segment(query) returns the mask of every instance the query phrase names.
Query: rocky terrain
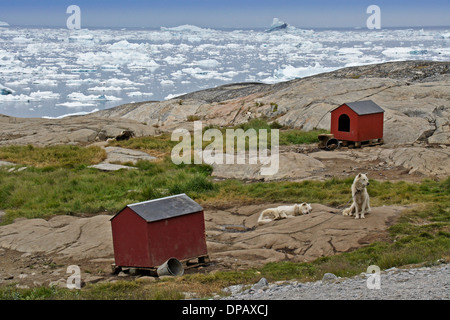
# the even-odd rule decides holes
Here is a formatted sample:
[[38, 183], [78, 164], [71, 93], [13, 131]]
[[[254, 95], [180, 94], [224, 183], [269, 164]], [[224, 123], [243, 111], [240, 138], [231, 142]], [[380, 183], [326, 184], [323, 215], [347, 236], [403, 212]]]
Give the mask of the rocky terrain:
[[339, 278], [328, 272], [321, 281], [302, 283], [293, 281], [269, 284], [263, 277], [259, 282], [247, 289], [242, 285], [237, 285], [226, 288], [225, 292], [232, 293], [226, 300], [448, 300], [450, 296], [450, 265], [444, 264], [439, 266], [402, 269], [392, 268], [379, 273], [379, 282], [376, 282], [374, 273], [363, 273], [358, 276], [350, 278]]
[[[246, 83], [227, 85], [191, 93], [169, 100], [129, 104], [83, 116], [77, 116], [51, 120], [45, 119], [26, 119], [0, 116], [0, 144], [23, 144], [46, 145], [66, 143], [77, 144], [88, 144], [114, 138], [124, 130], [132, 130], [136, 136], [154, 135], [163, 132], [171, 132], [178, 127], [192, 129], [192, 119], [202, 120], [204, 125], [229, 126], [247, 122], [249, 118], [265, 117], [282, 125], [305, 130], [330, 128], [330, 110], [346, 102], [371, 99], [384, 109], [384, 143], [382, 147], [333, 153], [329, 155], [309, 149], [303, 150], [281, 149], [280, 170], [276, 176], [262, 177], [258, 166], [238, 166], [231, 172], [226, 166], [214, 165], [214, 175], [219, 178], [268, 179], [272, 180], [289, 179], [297, 180], [347, 175], [349, 168], [336, 168], [336, 164], [350, 162], [352, 167], [357, 167], [361, 164], [374, 164], [365, 170], [399, 169], [396, 174], [408, 173], [401, 179], [414, 180], [413, 173], [418, 174], [418, 179], [428, 176], [439, 178], [448, 176], [450, 172], [449, 158], [450, 132], [450, 62], [405, 61], [346, 68], [332, 72], [276, 84]], [[382, 178], [390, 175], [375, 172]], [[333, 165], [326, 165], [333, 159]]]
[[[277, 221], [261, 226], [257, 226], [257, 220], [261, 210], [279, 205], [269, 203], [262, 205], [230, 206], [223, 208], [205, 207], [205, 224], [208, 253], [212, 262], [208, 270], [233, 270], [259, 266], [265, 263], [286, 260], [301, 262], [310, 261], [322, 256], [332, 255], [359, 247], [384, 237], [386, 229], [394, 222], [405, 207], [387, 206], [372, 208], [372, 213], [355, 225], [354, 219], [342, 216], [340, 210], [319, 204], [312, 204], [313, 212], [308, 215]], [[60, 283], [65, 287], [66, 268], [71, 265], [78, 265], [82, 267], [82, 280], [86, 283], [116, 280], [117, 276], [111, 275], [111, 265], [114, 261], [110, 215], [97, 215], [90, 217], [56, 216], [48, 220], [18, 218], [14, 223], [0, 227], [0, 285], [15, 283], [21, 286], [51, 285], [49, 283]]]
[[316, 128], [329, 129], [330, 121], [330, 110], [346, 102], [371, 99], [385, 110], [385, 128], [384, 139], [386, 144], [391, 145], [419, 142], [421, 141], [434, 144], [448, 144], [450, 137], [449, 109], [450, 93], [449, 85], [450, 77], [450, 62], [430, 62], [410, 61], [346, 68], [333, 72], [271, 85], [256, 83], [248, 83], [228, 85], [184, 95], [167, 101], [130, 104], [98, 112], [94, 116], [131, 119], [156, 126], [161, 130], [169, 130], [185, 125], [189, 116], [203, 120], [207, 124], [214, 124], [222, 126], [233, 125], [247, 121], [247, 112], [251, 112], [253, 117], [266, 117], [284, 125], [309, 130]]
[[[169, 100], [129, 104], [83, 116], [68, 117], [61, 119], [28, 119], [0, 116], [0, 145], [15, 144], [27, 145], [79, 144], [84, 145], [95, 143], [105, 146], [107, 139], [117, 137], [123, 130], [132, 130], [135, 136], [153, 135], [179, 128], [192, 128], [192, 119], [200, 119], [207, 125], [231, 126], [248, 121], [248, 117], [263, 117], [287, 126], [309, 130], [317, 128], [329, 129], [330, 117], [329, 111], [345, 102], [371, 99], [385, 110], [384, 145], [357, 149], [340, 149], [333, 151], [324, 151], [310, 145], [280, 147], [280, 170], [276, 175], [262, 178], [259, 166], [235, 165], [231, 171], [226, 166], [214, 165], [212, 176], [216, 179], [235, 178], [253, 180], [279, 180], [328, 179], [332, 177], [349, 177], [360, 171], [369, 172], [370, 179], [420, 181], [424, 178], [442, 179], [450, 175], [450, 62], [435, 62], [411, 61], [347, 68], [315, 76], [272, 85], [256, 83], [233, 84], [192, 93]], [[313, 203], [313, 214], [256, 227], [256, 219], [263, 208], [276, 205], [267, 203], [263, 206], [238, 206], [205, 208], [205, 217], [208, 246], [215, 268], [236, 269], [285, 259], [303, 261], [350, 250], [379, 239], [405, 207], [378, 207], [359, 224], [338, 214], [340, 210]], [[82, 265], [88, 272], [82, 276], [86, 283], [113, 279], [109, 272], [113, 256], [109, 216], [99, 215], [92, 217], [59, 216], [49, 220], [37, 219], [22, 219], [0, 228], [0, 285], [14, 282], [25, 287], [59, 281], [64, 285], [67, 266], [73, 264]], [[108, 158], [100, 167], [103, 171], [120, 162], [148, 159], [148, 155], [107, 147]]]
[[164, 131], [171, 132], [174, 128], [189, 127], [193, 124], [187, 118], [204, 120], [204, 125], [213, 124], [224, 126], [234, 125], [248, 121], [247, 112], [251, 112], [252, 117], [266, 117], [283, 125], [309, 130], [316, 128], [330, 129], [330, 110], [346, 102], [370, 99], [380, 105], [385, 111], [385, 127], [384, 140], [387, 145], [410, 144], [420, 142], [432, 144], [449, 144], [450, 134], [449, 109], [450, 93], [449, 85], [450, 77], [450, 62], [405, 61], [346, 68], [328, 73], [271, 85], [258, 83], [232, 84], [195, 92], [164, 101], [141, 102], [123, 105], [91, 114], [50, 120], [44, 119], [25, 119], [1, 116], [0, 121], [2, 128], [0, 135], [0, 144], [30, 144], [87, 143], [104, 140], [116, 136], [123, 130], [133, 130], [137, 136], [153, 134]]

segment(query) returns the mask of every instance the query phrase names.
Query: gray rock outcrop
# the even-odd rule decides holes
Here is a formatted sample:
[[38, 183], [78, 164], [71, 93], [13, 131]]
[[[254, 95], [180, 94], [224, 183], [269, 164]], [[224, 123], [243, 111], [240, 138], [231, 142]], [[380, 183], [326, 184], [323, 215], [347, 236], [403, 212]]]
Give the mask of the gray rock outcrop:
[[196, 92], [165, 101], [130, 104], [107, 110], [97, 112], [95, 116], [108, 118], [115, 117], [137, 120], [158, 127], [162, 130], [170, 131], [186, 124], [188, 117], [193, 117], [203, 120], [205, 124], [224, 126], [239, 124], [247, 121], [247, 111], [254, 117], [266, 117], [283, 125], [309, 130], [316, 128], [330, 129], [330, 116], [329, 111], [342, 103], [370, 99], [385, 109], [385, 143], [392, 145], [422, 141], [435, 144], [450, 144], [450, 85], [450, 62], [405, 61], [346, 68], [328, 73], [271, 85], [255, 83], [247, 83], [228, 85]]

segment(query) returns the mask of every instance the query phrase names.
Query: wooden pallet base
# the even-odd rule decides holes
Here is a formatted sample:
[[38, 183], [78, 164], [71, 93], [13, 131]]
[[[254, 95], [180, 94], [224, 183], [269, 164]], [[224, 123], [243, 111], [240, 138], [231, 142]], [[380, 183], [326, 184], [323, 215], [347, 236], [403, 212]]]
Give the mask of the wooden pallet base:
[[[148, 274], [152, 276], [157, 276], [157, 267], [144, 267], [122, 266], [117, 266], [113, 263], [111, 266], [112, 270], [112, 273], [116, 275], [125, 269], [130, 271], [135, 274], [144, 274], [142, 273]], [[188, 270], [194, 268], [206, 265], [210, 263], [210, 259], [208, 255], [196, 257], [179, 261], [183, 264], [184, 270]]]
[[367, 146], [371, 146], [380, 145], [384, 143], [383, 139], [382, 138], [380, 139], [375, 139], [364, 141], [360, 141], [356, 142], [352, 141], [340, 141], [340, 145], [343, 147], [354, 148], [359, 148]]

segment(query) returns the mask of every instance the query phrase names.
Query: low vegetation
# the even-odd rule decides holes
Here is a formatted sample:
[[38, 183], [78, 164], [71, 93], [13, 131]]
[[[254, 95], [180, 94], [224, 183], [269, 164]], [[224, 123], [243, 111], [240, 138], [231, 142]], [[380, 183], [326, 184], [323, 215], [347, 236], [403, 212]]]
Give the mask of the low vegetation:
[[54, 166], [61, 167], [71, 168], [82, 165], [91, 165], [103, 161], [106, 157], [106, 152], [99, 147], [83, 147], [71, 145], [63, 145], [43, 147], [35, 147], [31, 145], [25, 146], [8, 146], [0, 147], [0, 160], [7, 161], [24, 165], [28, 165], [41, 168]]
[[[328, 130], [318, 129], [310, 131], [304, 131], [296, 129], [286, 128], [276, 122], [269, 123], [263, 119], [255, 118], [246, 123], [241, 124], [233, 127], [225, 128], [227, 127], [207, 126], [203, 127], [203, 131], [210, 129], [217, 129], [221, 131], [224, 139], [224, 146], [226, 143], [226, 130], [231, 129], [235, 130], [240, 129], [244, 130], [253, 129], [257, 131], [263, 129], [267, 130], [268, 134], [267, 140], [268, 144], [267, 147], [271, 148], [271, 129], [279, 129], [279, 145], [308, 144], [318, 143], [318, 134], [330, 133]], [[120, 146], [126, 148], [130, 148], [144, 151], [154, 156], [169, 155], [173, 147], [179, 143], [179, 141], [172, 141], [170, 134], [163, 134], [155, 137], [139, 137], [123, 141], [114, 141], [109, 144], [113, 146]], [[210, 141], [203, 141], [203, 149], [212, 142]], [[192, 118], [190, 121], [199, 120]], [[192, 146], [194, 142], [192, 138]], [[247, 142], [247, 150], [248, 148], [248, 140]]]
[[[170, 151], [177, 142], [170, 141], [170, 136], [163, 135], [158, 137], [133, 138], [127, 141], [115, 142], [114, 145], [137, 149], [159, 156], [160, 160], [155, 162], [141, 161], [136, 164], [137, 170], [122, 170], [114, 172], [103, 172], [87, 167], [103, 160], [105, 156], [103, 149], [92, 147], [58, 146], [40, 148], [29, 146], [0, 147], [0, 159], [17, 163], [14, 171], [9, 167], [0, 168], [0, 210], [7, 212], [2, 223], [7, 224], [19, 217], [34, 218], [47, 218], [56, 214], [103, 213], [115, 213], [127, 204], [184, 192], [205, 206], [275, 202], [295, 202], [299, 199], [341, 208], [350, 200], [349, 190], [353, 179], [331, 179], [323, 181], [245, 183], [237, 180], [212, 181], [210, 177], [212, 169], [206, 165], [174, 165], [169, 158]], [[309, 263], [295, 263], [287, 261], [267, 264], [261, 267], [242, 271], [223, 271], [207, 274], [191, 274], [182, 277], [151, 282], [141, 281], [124, 281], [87, 285], [82, 291], [41, 287], [21, 290], [11, 286], [0, 287], [0, 299], [180, 299], [185, 297], [184, 291], [194, 293], [198, 297], [210, 297], [226, 286], [241, 283], [254, 283], [264, 276], [270, 281], [295, 279], [302, 281], [321, 279], [324, 273], [331, 272], [339, 276], [351, 276], [366, 271], [368, 265], [374, 264], [383, 269], [414, 264], [433, 265], [439, 259], [450, 260], [450, 178], [441, 181], [425, 180], [420, 183], [371, 181], [370, 190], [372, 206], [396, 204], [411, 206], [389, 230], [385, 238], [352, 252], [321, 258]], [[281, 129], [280, 144], [316, 143], [317, 132], [309, 135], [293, 129]], [[249, 124], [253, 128], [271, 128], [267, 122], [254, 122]], [[26, 165], [26, 170], [16, 170]]]

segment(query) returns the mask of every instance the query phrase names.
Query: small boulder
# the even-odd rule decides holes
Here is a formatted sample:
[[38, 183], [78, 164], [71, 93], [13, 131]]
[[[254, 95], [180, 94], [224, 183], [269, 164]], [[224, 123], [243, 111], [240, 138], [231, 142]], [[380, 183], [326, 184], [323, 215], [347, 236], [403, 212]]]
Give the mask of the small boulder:
[[338, 279], [338, 277], [332, 273], [325, 273], [322, 279], [322, 281], [333, 281]]

